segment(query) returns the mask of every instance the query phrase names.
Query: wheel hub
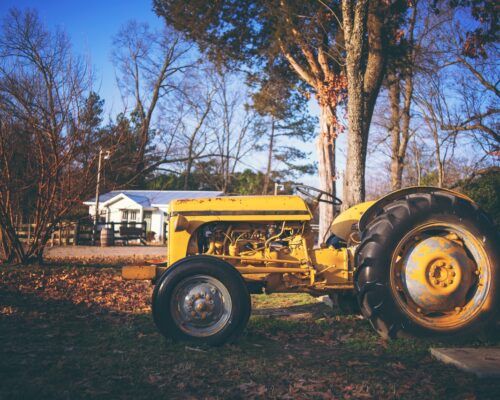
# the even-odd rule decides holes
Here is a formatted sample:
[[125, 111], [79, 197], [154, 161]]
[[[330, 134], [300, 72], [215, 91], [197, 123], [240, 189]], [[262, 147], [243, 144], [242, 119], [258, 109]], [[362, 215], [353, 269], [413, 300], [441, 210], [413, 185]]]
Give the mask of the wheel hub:
[[402, 279], [406, 292], [422, 312], [446, 312], [463, 306], [466, 302], [466, 296], [473, 282], [474, 263], [468, 256], [463, 246], [458, 242], [442, 236], [431, 236], [411, 246], [403, 258], [403, 268]]
[[199, 286], [192, 289], [191, 292], [197, 292], [194, 294], [188, 294], [185, 298], [185, 308], [188, 316], [188, 320], [194, 321], [197, 320], [210, 320], [217, 312], [220, 306], [219, 302], [215, 303], [220, 297], [220, 293], [216, 289], [212, 289], [214, 293], [206, 292], [204, 287]]
[[174, 318], [182, 330], [194, 336], [207, 336], [213, 334], [224, 327], [229, 320], [232, 306], [231, 300], [228, 291], [221, 282], [211, 277], [199, 275], [187, 279], [181, 282], [176, 289], [176, 294], [173, 298], [172, 306], [174, 306]]
[[457, 276], [457, 272], [461, 275], [461, 268], [457, 267], [452, 263], [448, 263], [446, 259], [440, 259], [431, 263], [428, 269], [429, 280], [429, 284], [434, 288], [443, 291], [450, 291], [453, 287], [457, 285], [461, 277]]
[[209, 324], [215, 320], [220, 316], [222, 309], [222, 300], [221, 293], [214, 287], [207, 283], [203, 283], [192, 287], [185, 296], [181, 306], [182, 313], [186, 321], [203, 325]]

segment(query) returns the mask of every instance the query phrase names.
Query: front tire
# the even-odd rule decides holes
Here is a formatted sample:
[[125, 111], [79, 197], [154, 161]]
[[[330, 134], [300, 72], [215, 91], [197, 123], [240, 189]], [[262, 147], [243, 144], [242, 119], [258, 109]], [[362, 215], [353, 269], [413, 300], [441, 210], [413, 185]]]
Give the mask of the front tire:
[[240, 334], [247, 324], [251, 310], [251, 300], [245, 283], [239, 272], [230, 264], [222, 260], [207, 256], [193, 256], [181, 260], [170, 267], [159, 279], [155, 287], [153, 294], [152, 308], [154, 321], [160, 331], [165, 337], [197, 344], [220, 345], [233, 340]]
[[437, 336], [442, 338], [461, 337], [473, 337], [495, 323], [499, 313], [500, 275], [498, 269], [500, 259], [498, 234], [490, 220], [479, 207], [459, 197], [441, 192], [424, 194], [413, 194], [389, 204], [370, 223], [363, 233], [361, 243], [356, 252], [357, 268], [355, 279], [359, 303], [363, 314], [382, 337], [387, 338], [409, 335], [414, 336]]

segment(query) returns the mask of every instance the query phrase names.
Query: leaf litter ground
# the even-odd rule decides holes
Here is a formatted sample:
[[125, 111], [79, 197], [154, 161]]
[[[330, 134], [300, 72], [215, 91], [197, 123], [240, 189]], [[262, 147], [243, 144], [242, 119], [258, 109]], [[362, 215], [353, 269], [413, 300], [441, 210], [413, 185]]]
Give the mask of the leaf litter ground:
[[[0, 270], [0, 399], [73, 399], [77, 398], [186, 399], [268, 398], [275, 399], [500, 399], [500, 383], [496, 380], [480, 380], [453, 367], [441, 364], [430, 357], [428, 347], [441, 345], [436, 342], [407, 339], [384, 342], [374, 334], [368, 324], [358, 316], [341, 315], [306, 294], [252, 295], [254, 311], [246, 331], [236, 343], [216, 348], [196, 347], [183, 343], [173, 343], [158, 334], [150, 315], [152, 285], [147, 282], [122, 280], [117, 267], [58, 266], [4, 268]], [[468, 343], [467, 346], [500, 345], [500, 339], [487, 343]]]

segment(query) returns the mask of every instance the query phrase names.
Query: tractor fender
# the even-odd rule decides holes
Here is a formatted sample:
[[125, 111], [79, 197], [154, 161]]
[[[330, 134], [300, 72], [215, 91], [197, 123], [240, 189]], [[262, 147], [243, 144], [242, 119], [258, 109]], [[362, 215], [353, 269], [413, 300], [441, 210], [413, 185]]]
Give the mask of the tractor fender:
[[331, 227], [331, 231], [334, 235], [342, 240], [342, 241], [347, 242], [352, 232], [357, 230], [358, 222], [359, 224], [360, 219], [364, 214], [375, 202], [373, 201], [366, 202], [360, 203], [342, 212], [336, 217], [332, 223]]
[[359, 231], [363, 231], [374, 218], [382, 211], [384, 207], [390, 203], [398, 200], [404, 198], [409, 195], [419, 193], [426, 193], [431, 194], [440, 193], [444, 193], [461, 198], [475, 205], [476, 203], [469, 197], [461, 193], [448, 189], [429, 186], [417, 186], [415, 187], [410, 187], [394, 191], [376, 201], [371, 203], [367, 209], [365, 209], [359, 220]]

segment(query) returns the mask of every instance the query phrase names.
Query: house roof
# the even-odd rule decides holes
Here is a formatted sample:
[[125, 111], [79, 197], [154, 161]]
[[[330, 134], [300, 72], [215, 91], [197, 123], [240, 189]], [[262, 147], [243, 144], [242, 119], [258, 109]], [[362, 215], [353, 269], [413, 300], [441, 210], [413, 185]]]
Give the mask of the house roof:
[[[163, 206], [168, 205], [171, 201], [179, 199], [208, 198], [221, 196], [224, 193], [220, 191], [176, 191], [162, 190], [164, 191], [156, 190], [124, 190], [122, 191], [118, 190], [105, 193], [99, 196], [99, 202], [102, 204], [107, 202], [120, 195], [124, 195], [144, 207], [159, 206]], [[94, 198], [84, 202], [85, 205], [93, 205], [96, 203]]]

